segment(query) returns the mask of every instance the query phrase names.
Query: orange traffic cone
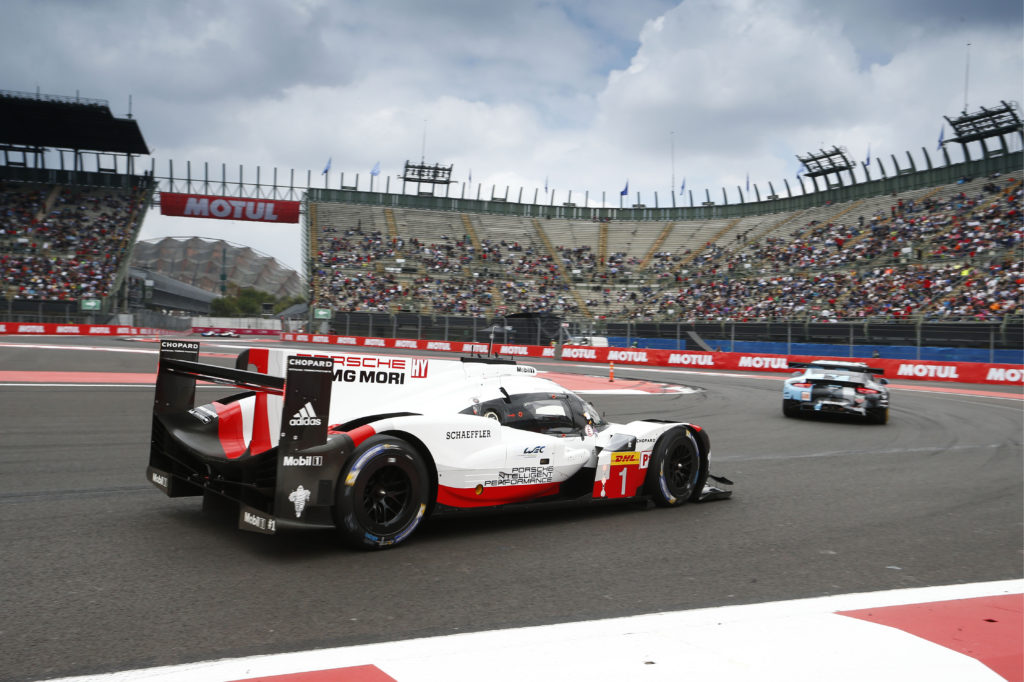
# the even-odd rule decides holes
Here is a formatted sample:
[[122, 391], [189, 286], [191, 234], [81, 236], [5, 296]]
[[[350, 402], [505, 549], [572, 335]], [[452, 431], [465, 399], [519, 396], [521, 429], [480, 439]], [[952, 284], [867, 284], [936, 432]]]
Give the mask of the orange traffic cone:
[[610, 361], [609, 366], [609, 382], [614, 382], [614, 363]]

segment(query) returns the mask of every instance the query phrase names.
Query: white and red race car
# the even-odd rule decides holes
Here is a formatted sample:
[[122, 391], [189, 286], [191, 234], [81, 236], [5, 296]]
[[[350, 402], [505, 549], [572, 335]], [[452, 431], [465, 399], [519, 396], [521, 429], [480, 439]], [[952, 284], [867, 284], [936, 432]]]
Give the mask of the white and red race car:
[[[592, 405], [527, 366], [492, 358], [465, 358], [460, 361], [340, 352], [302, 354], [280, 349], [247, 349], [239, 355], [235, 369], [198, 363], [198, 341], [162, 340], [147, 479], [171, 497], [197, 495], [237, 502], [239, 528], [270, 534], [286, 528], [334, 528], [348, 545], [384, 549], [406, 540], [426, 516], [452, 511], [555, 501], [641, 499], [663, 507], [730, 496], [731, 491], [707, 482], [729, 485], [729, 480], [709, 475], [709, 436], [698, 425], [645, 419], [624, 424], [607, 423]], [[247, 389], [202, 405], [194, 405], [197, 379]]]

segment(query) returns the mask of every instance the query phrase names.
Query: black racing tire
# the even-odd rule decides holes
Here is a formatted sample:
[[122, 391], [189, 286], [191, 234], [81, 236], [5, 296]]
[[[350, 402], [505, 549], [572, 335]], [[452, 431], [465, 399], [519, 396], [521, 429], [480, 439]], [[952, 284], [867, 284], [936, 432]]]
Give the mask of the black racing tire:
[[397, 437], [378, 435], [368, 439], [358, 447], [341, 473], [338, 483], [335, 511], [335, 525], [344, 543], [357, 548], [382, 549], [394, 546], [406, 540], [418, 526], [430, 504], [430, 477], [423, 455], [409, 443]]
[[868, 411], [868, 415], [871, 421], [875, 424], [884, 425], [888, 423], [889, 412], [888, 407], [881, 407], [877, 408], [870, 408]]
[[784, 399], [782, 410], [785, 417], [789, 417], [791, 418], [799, 416], [800, 409], [799, 408], [798, 401]]
[[697, 501], [702, 493], [708, 474], [708, 455], [701, 452], [696, 440], [688, 430], [680, 428], [669, 431], [660, 437], [654, 448], [645, 483], [645, 491], [657, 506], [666, 507], [679, 506], [689, 501]]

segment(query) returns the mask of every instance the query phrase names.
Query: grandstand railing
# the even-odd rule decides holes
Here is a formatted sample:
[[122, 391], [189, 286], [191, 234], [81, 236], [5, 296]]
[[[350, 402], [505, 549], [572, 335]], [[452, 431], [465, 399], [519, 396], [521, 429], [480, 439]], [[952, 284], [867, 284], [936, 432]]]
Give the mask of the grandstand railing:
[[569, 322], [562, 328], [562, 318], [554, 316], [511, 317], [476, 317], [406, 313], [338, 312], [329, 320], [314, 322], [311, 332], [346, 336], [474, 342], [494, 342], [547, 345], [570, 336], [606, 336], [613, 345], [655, 348], [701, 350], [691, 333], [704, 340], [711, 350], [734, 351], [762, 348], [751, 352], [789, 354], [802, 352], [797, 346], [809, 344], [830, 347], [830, 353], [811, 349], [811, 353], [865, 357], [876, 347], [886, 356], [885, 347], [903, 347], [903, 357], [922, 359], [926, 357], [925, 348], [975, 349], [976, 361], [1020, 363], [1024, 357], [1024, 321], [1019, 314], [993, 321], [935, 319], [922, 315], [901, 318], [880, 316], [830, 321], [809, 318], [750, 322], [719, 321], [623, 322], [582, 320]]
[[121, 188], [125, 189], [155, 187], [155, 180], [148, 174], [140, 175], [92, 171], [31, 168], [0, 165], [0, 180], [16, 182], [39, 183], [55, 185], [64, 185], [98, 187]]
[[[702, 220], [741, 217], [791, 212], [819, 206], [954, 183], [966, 178], [1021, 172], [1024, 167], [1024, 152], [1015, 152], [922, 170], [899, 170], [894, 157], [892, 163], [897, 169], [893, 176], [770, 200], [681, 207], [616, 208], [523, 203], [500, 200], [468, 199], [449, 196], [421, 195], [365, 191], [349, 188], [335, 189], [309, 187], [307, 195], [308, 202], [361, 204], [464, 213], [481, 213], [527, 217], [601, 221], [615, 220], [652, 221]], [[723, 188], [723, 201], [728, 200]]]

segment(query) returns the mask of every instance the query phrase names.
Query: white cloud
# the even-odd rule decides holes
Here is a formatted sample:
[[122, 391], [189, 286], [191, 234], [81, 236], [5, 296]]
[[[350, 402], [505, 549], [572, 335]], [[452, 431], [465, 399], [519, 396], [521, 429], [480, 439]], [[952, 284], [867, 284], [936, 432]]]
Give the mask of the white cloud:
[[[5, 5], [5, 23], [16, 28], [0, 46], [0, 79], [8, 89], [109, 98], [115, 113], [124, 114], [131, 93], [134, 111], [163, 175], [171, 158], [179, 174], [191, 159], [195, 176], [206, 161], [217, 179], [224, 162], [232, 179], [242, 163], [251, 178], [260, 165], [265, 179], [276, 166], [282, 179], [294, 168], [302, 182], [310, 169], [316, 185], [327, 157], [333, 157], [332, 187], [341, 173], [367, 187], [370, 168], [378, 161], [393, 183], [405, 160], [420, 160], [426, 129], [426, 161], [454, 164], [458, 182], [472, 170], [475, 183], [531, 198], [547, 177], [560, 203], [571, 188], [578, 203], [587, 190], [592, 200], [617, 205], [619, 191], [628, 176], [632, 195], [668, 204], [673, 175], [701, 200], [706, 189], [717, 201], [724, 185], [732, 198], [748, 173], [766, 194], [768, 180], [779, 189], [797, 170], [796, 154], [841, 144], [860, 162], [870, 146], [874, 157], [934, 150], [943, 115], [956, 115], [963, 106], [966, 44], [971, 42], [970, 108], [1022, 98], [1021, 4], [1004, 0], [983, 0], [967, 6], [946, 0], [825, 4], [804, 0], [656, 0], [583, 2], [527, 0], [493, 4], [464, 0], [442, 3], [345, 1], [255, 2], [95, 3], [10, 1]], [[143, 236], [192, 232], [246, 244], [299, 267], [299, 245], [247, 224], [163, 219], [150, 215]]]

